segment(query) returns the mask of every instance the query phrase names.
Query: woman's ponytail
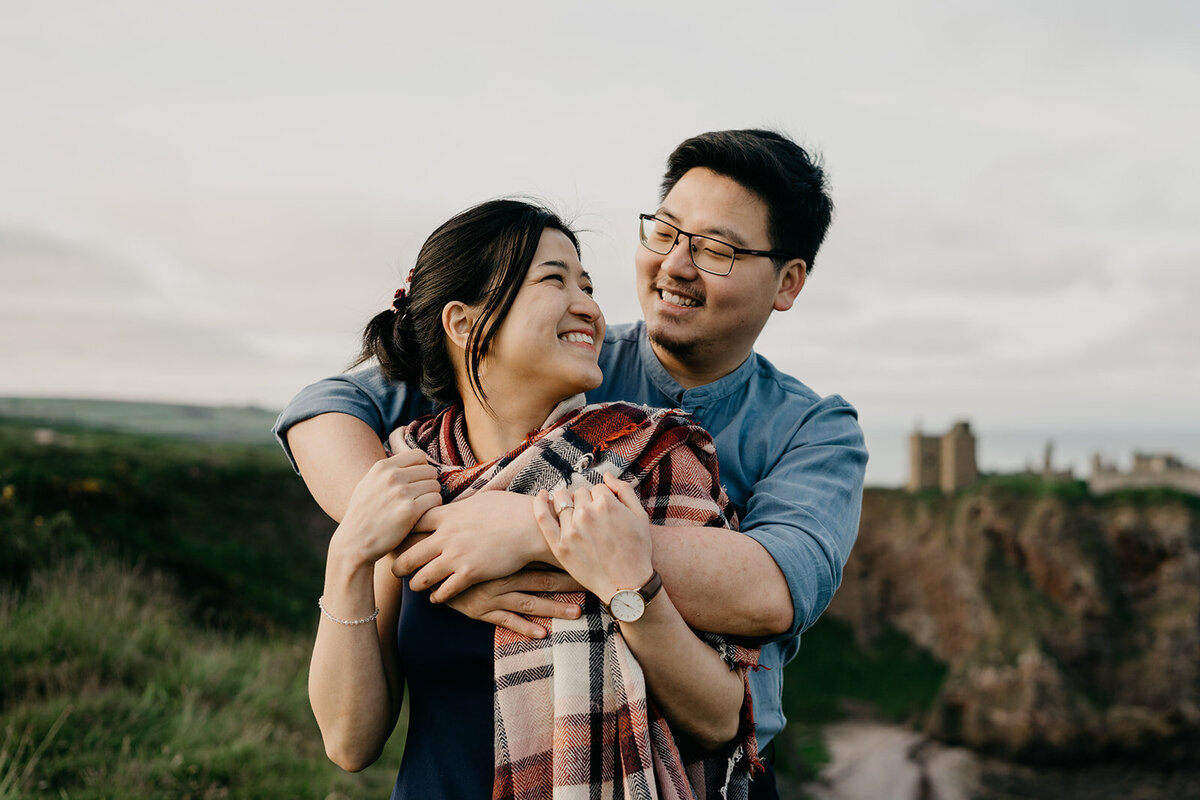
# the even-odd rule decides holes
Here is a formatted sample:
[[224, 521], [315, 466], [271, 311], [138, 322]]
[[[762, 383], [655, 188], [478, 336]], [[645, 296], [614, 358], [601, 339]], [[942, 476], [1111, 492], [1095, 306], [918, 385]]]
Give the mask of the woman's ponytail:
[[363, 332], [361, 350], [352, 366], [357, 366], [373, 359], [377, 361], [384, 376], [394, 382], [420, 383], [421, 377], [420, 347], [413, 334], [410, 307], [411, 303], [406, 290], [399, 290], [391, 308], [381, 312], [369, 321]]

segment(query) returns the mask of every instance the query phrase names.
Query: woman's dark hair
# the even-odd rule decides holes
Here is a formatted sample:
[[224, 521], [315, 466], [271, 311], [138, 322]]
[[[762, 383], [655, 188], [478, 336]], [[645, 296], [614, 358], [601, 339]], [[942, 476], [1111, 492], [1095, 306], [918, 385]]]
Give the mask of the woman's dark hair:
[[549, 228], [566, 234], [579, 254], [578, 237], [558, 215], [540, 206], [520, 200], [502, 199], [483, 203], [459, 213], [436, 229], [425, 241], [411, 273], [410, 284], [403, 297], [397, 298], [393, 307], [375, 316], [365, 327], [360, 354], [352, 367], [376, 358], [385, 377], [390, 380], [417, 383], [425, 395], [438, 402], [451, 403], [460, 399], [442, 325], [442, 311], [446, 304], [455, 301], [481, 308], [468, 337], [464, 363], [474, 393], [486, 404], [486, 397], [479, 379], [479, 367], [494, 336], [510, 310], [535, 255], [542, 233]]
[[[783, 134], [767, 130], [748, 129], [706, 132], [684, 141], [669, 156], [662, 186], [663, 199], [690, 168], [704, 167], [733, 180], [762, 199], [768, 210], [768, 230], [771, 250], [793, 254], [805, 261], [807, 272], [811, 272], [816, 255], [832, 219], [833, 207], [821, 162]], [[786, 259], [775, 259], [776, 269], [781, 269]]]

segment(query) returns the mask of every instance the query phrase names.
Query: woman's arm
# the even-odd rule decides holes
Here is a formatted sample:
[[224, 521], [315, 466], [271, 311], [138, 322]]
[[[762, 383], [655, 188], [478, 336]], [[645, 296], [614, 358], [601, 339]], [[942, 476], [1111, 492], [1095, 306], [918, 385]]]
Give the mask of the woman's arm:
[[329, 614], [351, 621], [369, 617], [376, 606], [381, 610], [374, 624], [343, 625], [322, 614], [311, 660], [309, 680], [309, 698], [330, 760], [347, 771], [357, 772], [375, 762], [398, 720], [403, 692], [403, 678], [396, 657], [396, 628], [400, 606], [401, 584], [390, 572], [390, 558], [382, 558], [374, 568], [353, 568], [331, 555], [327, 568], [323, 604]]
[[[664, 589], [660, 591], [637, 622], [619, 623], [623, 637], [644, 671], [648, 688], [670, 722], [703, 746], [714, 749], [737, 736], [745, 693], [744, 675], [733, 669], [685, 623]], [[619, 589], [639, 588], [652, 576], [652, 548], [648, 518], [635, 491], [628, 485], [606, 474], [604, 484], [557, 496], [557, 503], [575, 502], [556, 516], [544, 491], [534, 499], [534, 514], [549, 549], [569, 573], [591, 592], [607, 602]]]
[[[331, 539], [326, 566], [322, 613], [312, 656], [309, 681], [310, 701], [330, 759], [345, 769], [357, 772], [375, 761], [393, 728], [399, 713], [402, 694], [402, 677], [396, 656], [396, 633], [402, 587], [392, 573], [390, 553], [398, 546], [419, 516], [442, 501], [435, 471], [418, 451], [405, 451], [375, 464], [354, 490], [344, 518]], [[371, 617], [377, 606], [380, 610], [374, 625], [345, 623]]]

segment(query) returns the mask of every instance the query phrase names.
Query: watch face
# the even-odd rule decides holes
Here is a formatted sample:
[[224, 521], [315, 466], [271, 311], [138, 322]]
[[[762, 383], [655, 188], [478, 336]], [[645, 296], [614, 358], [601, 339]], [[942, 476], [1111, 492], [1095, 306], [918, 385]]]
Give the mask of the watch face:
[[645, 609], [645, 603], [640, 593], [634, 590], [621, 590], [615, 594], [609, 605], [612, 616], [617, 620], [623, 622], [633, 622], [641, 618]]

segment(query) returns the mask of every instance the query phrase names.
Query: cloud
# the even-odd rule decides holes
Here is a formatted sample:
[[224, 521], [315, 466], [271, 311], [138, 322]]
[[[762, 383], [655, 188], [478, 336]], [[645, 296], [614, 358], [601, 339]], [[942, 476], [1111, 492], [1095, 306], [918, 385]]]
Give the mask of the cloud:
[[1200, 112], [1180, 99], [1200, 93], [1200, 61], [1191, 42], [1200, 6], [1183, 3], [1022, 3], [983, 6], [773, 5], [769, 25], [729, 25], [729, 8], [711, 1], [687, 7], [523, 3], [482, 7], [466, 18], [454, 6], [367, 4], [351, 15], [318, 2], [256, 7], [224, 2], [155, 5], [71, 3], [13, 8], [0, 32], [0, 186], [1, 329], [21, 350], [0, 355], [0, 392], [142, 386], [194, 400], [251, 399], [277, 405], [303, 383], [342, 368], [365, 319], [385, 303], [426, 235], [450, 214], [487, 197], [528, 190], [586, 216], [585, 259], [610, 320], [635, 319], [632, 218], [653, 205], [665, 156], [680, 139], [704, 129], [772, 124], [825, 151], [839, 213], [797, 308], [771, 321], [759, 349], [818, 389], [842, 392], [874, 419], [975, 413], [1013, 418], [1156, 413], [1195, 402], [1196, 322], [1200, 163], [1194, 143]]

